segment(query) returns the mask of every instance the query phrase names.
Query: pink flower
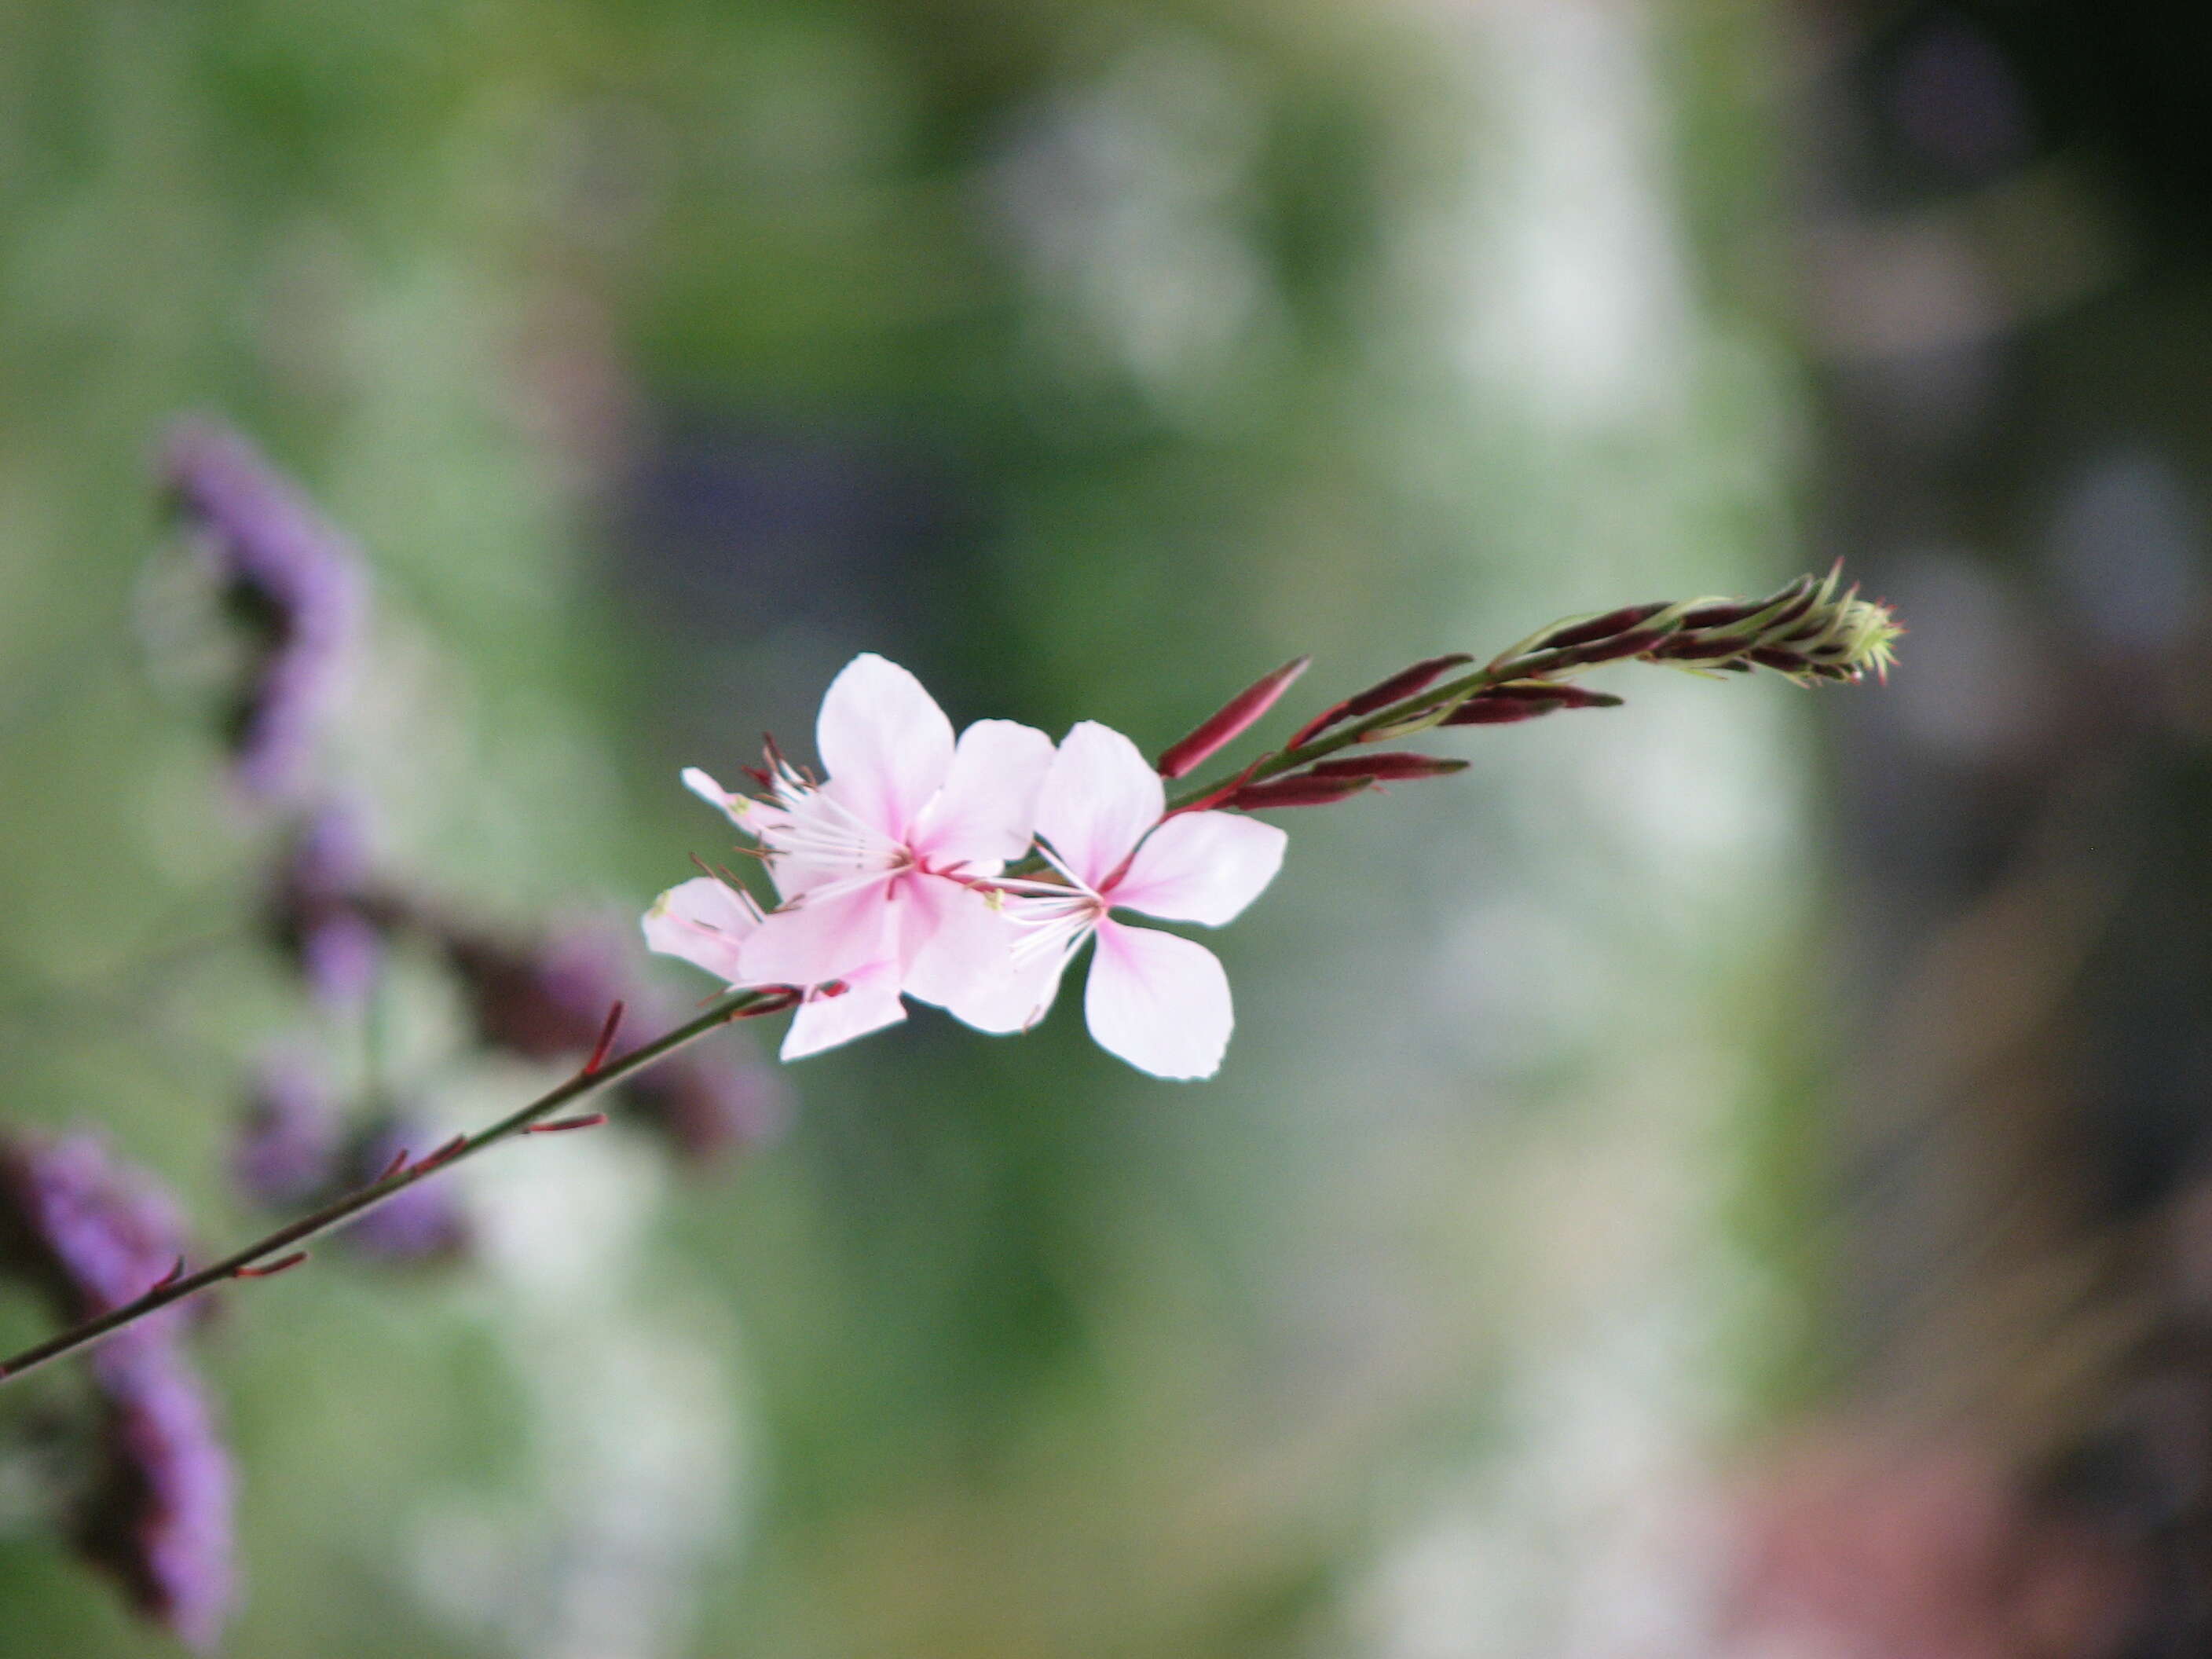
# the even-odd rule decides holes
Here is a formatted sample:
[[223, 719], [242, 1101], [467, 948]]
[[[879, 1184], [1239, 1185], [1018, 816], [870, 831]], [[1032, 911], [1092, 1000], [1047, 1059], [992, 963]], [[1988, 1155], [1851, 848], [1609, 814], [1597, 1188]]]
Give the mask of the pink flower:
[[[748, 983], [739, 970], [740, 949], [763, 926], [763, 917], [749, 897], [717, 878], [700, 876], [662, 894], [643, 920], [643, 932], [651, 950], [684, 959], [734, 986]], [[864, 964], [832, 983], [813, 985], [795, 1012], [780, 1053], [787, 1062], [832, 1048], [904, 1019], [896, 967], [886, 961]]]
[[817, 744], [829, 777], [820, 781], [772, 753], [769, 799], [754, 802], [732, 794], [694, 769], [684, 781], [758, 840], [784, 902], [749, 934], [740, 962], [745, 981], [812, 986], [836, 979], [855, 984], [874, 964], [894, 963], [898, 988], [926, 1001], [945, 1003], [997, 964], [989, 953], [994, 933], [988, 904], [968, 884], [995, 874], [1028, 849], [1037, 792], [1054, 754], [1045, 733], [1007, 720], [971, 724], [956, 743], [951, 722], [912, 674], [874, 654], [861, 654], [841, 672], [827, 691], [817, 721]]
[[1039, 848], [1066, 883], [1004, 881], [1007, 957], [998, 973], [977, 975], [946, 1007], [969, 1024], [994, 1032], [1027, 1029], [1048, 1011], [1066, 967], [1087, 939], [1097, 941], [1085, 1000], [1088, 1028], [1100, 1045], [1145, 1072], [1169, 1079], [1203, 1079], [1217, 1071], [1234, 1024], [1230, 989], [1218, 958], [1203, 946], [1171, 933], [1126, 925], [1112, 915], [1125, 908], [1164, 920], [1220, 926], [1237, 916], [1273, 879], [1287, 842], [1280, 829], [1231, 813], [1203, 811], [1164, 819], [1163, 781], [1127, 738], [1093, 721], [1075, 726], [1054, 756], [1036, 804]]

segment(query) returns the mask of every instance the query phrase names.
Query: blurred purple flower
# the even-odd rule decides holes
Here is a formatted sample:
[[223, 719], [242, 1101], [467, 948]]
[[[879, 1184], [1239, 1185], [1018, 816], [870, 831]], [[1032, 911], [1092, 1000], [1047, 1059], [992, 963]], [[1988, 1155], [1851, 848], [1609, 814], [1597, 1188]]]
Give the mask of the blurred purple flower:
[[382, 936], [368, 890], [368, 863], [359, 817], [345, 806], [326, 805], [302, 821], [278, 869], [270, 902], [269, 923], [278, 945], [292, 960], [317, 997], [327, 1005], [342, 1007], [356, 1005], [371, 990], [382, 958]]
[[[595, 1046], [611, 1007], [619, 1000], [627, 1009], [610, 1057], [629, 1053], [674, 1020], [663, 999], [637, 983], [626, 971], [626, 948], [611, 933], [585, 928], [558, 936], [533, 954], [481, 934], [445, 930], [447, 954], [466, 989], [481, 1037], [487, 1043], [537, 1060], [587, 1054]], [[618, 1096], [690, 1160], [709, 1163], [735, 1147], [769, 1137], [788, 1114], [788, 1094], [779, 1071], [762, 1064], [734, 1036], [718, 1044], [722, 1054], [696, 1051], [665, 1060], [619, 1085]]]
[[791, 1099], [781, 1069], [763, 1063], [749, 1053], [730, 1060], [684, 1052], [649, 1067], [620, 1086], [618, 1094], [640, 1121], [664, 1133], [684, 1158], [699, 1164], [711, 1164], [732, 1151], [774, 1137], [788, 1120]]
[[[452, 1182], [435, 1176], [405, 1188], [346, 1225], [339, 1235], [349, 1249], [363, 1256], [392, 1264], [428, 1263], [452, 1260], [465, 1252], [470, 1242], [470, 1229]], [[389, 1117], [360, 1139], [349, 1162], [347, 1186], [366, 1185], [384, 1175], [403, 1151], [416, 1160], [434, 1152], [447, 1137], [408, 1117]]]
[[101, 1473], [80, 1515], [75, 1541], [87, 1559], [115, 1575], [135, 1605], [197, 1650], [212, 1649], [222, 1632], [234, 1595], [233, 1516], [235, 1476], [200, 1382], [173, 1345], [111, 1345], [94, 1354], [90, 1365], [103, 1401]]
[[297, 1056], [275, 1055], [263, 1062], [238, 1139], [232, 1151], [231, 1167], [235, 1184], [254, 1204], [264, 1208], [283, 1210], [305, 1204], [326, 1189], [337, 1176], [341, 1150], [341, 1119], [326, 1085], [313, 1070]]
[[210, 563], [225, 585], [226, 607], [248, 639], [250, 662], [226, 717], [226, 736], [238, 784], [255, 797], [283, 797], [296, 787], [313, 744], [314, 725], [333, 694], [338, 664], [362, 611], [362, 582], [359, 563], [348, 542], [242, 436], [211, 420], [191, 420], [173, 431], [160, 463], [163, 483], [184, 515], [196, 526]]
[[[87, 1319], [136, 1298], [164, 1276], [184, 1249], [184, 1228], [173, 1203], [146, 1177], [114, 1164], [96, 1137], [76, 1135], [53, 1141], [23, 1139], [0, 1143], [0, 1255], [43, 1290], [64, 1318]], [[173, 1309], [139, 1322], [113, 1340], [150, 1342], [172, 1335], [184, 1311]]]
[[449, 961], [463, 983], [481, 1037], [486, 1043], [537, 1060], [590, 1052], [614, 1003], [623, 999], [628, 989], [619, 953], [601, 936], [581, 931], [556, 938], [533, 952], [481, 934], [450, 928], [441, 933]]
[[[219, 1637], [234, 1597], [233, 1547], [234, 1477], [210, 1407], [177, 1342], [188, 1311], [181, 1307], [145, 1318], [115, 1334], [91, 1357], [89, 1371], [100, 1404], [98, 1475], [80, 1511], [74, 1540], [86, 1559], [116, 1576], [134, 1605], [195, 1647], [210, 1648]], [[163, 1278], [185, 1251], [184, 1231], [175, 1206], [147, 1177], [112, 1161], [97, 1139], [76, 1136], [54, 1141], [19, 1139], [0, 1142], [0, 1266], [40, 1287], [62, 1319], [83, 1319], [133, 1299]]]

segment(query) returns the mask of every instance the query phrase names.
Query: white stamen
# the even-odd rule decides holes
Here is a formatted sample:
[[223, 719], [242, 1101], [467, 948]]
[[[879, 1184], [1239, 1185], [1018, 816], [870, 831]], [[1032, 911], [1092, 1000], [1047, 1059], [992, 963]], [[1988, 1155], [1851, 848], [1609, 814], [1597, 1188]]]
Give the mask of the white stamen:
[[786, 860], [842, 874], [805, 892], [807, 899], [825, 900], [860, 890], [910, 866], [914, 858], [909, 849], [887, 836], [779, 757], [775, 760], [772, 800], [763, 803], [781, 812], [785, 822], [759, 832], [763, 849], [771, 859]]

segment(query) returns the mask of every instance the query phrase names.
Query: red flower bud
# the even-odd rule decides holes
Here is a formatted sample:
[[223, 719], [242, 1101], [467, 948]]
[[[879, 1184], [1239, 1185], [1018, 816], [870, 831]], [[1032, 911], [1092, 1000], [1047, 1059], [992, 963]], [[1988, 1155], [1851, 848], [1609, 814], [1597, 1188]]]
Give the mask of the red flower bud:
[[1553, 711], [1562, 705], [1553, 702], [1526, 700], [1500, 701], [1477, 699], [1467, 703], [1440, 724], [1446, 726], [1484, 726], [1518, 723]]
[[1448, 726], [1517, 723], [1565, 708], [1607, 708], [1620, 706], [1623, 700], [1613, 695], [1590, 691], [1577, 686], [1540, 681], [1521, 681], [1494, 687], [1462, 706], [1441, 724]]
[[1620, 706], [1623, 700], [1613, 695], [1592, 691], [1571, 684], [1540, 679], [1525, 679], [1504, 682], [1485, 690], [1475, 700], [1530, 701], [1557, 706], [1581, 708]]
[[1495, 686], [1468, 702], [1441, 723], [1445, 726], [1510, 724], [1534, 718], [1564, 708], [1608, 708], [1620, 706], [1623, 700], [1613, 695], [1591, 691], [1575, 685], [1525, 679]]
[[1692, 632], [1686, 629], [1662, 641], [1648, 653], [1654, 660], [1695, 662], [1702, 659], [1719, 659], [1741, 654], [1746, 642], [1741, 638]]
[[1820, 597], [1820, 585], [1810, 577], [1802, 577], [1778, 593], [1763, 599], [1737, 601], [1692, 611], [1681, 618], [1684, 630], [1707, 630], [1736, 628], [1755, 617], [1762, 617], [1761, 632], [1771, 632], [1799, 620], [1813, 609]]
[[1310, 665], [1310, 657], [1301, 657], [1282, 665], [1230, 700], [1223, 708], [1161, 754], [1157, 769], [1163, 777], [1182, 778], [1249, 728], [1265, 714]]
[[1304, 774], [1247, 786], [1231, 796], [1226, 805], [1232, 808], [1247, 811], [1333, 804], [1370, 789], [1376, 781], [1372, 774], [1364, 773], [1358, 775], [1320, 777]]
[[1320, 762], [1313, 765], [1304, 775], [1318, 778], [1369, 777], [1379, 781], [1410, 781], [1456, 773], [1468, 768], [1469, 762], [1405, 752], [1390, 752]]
[[1449, 669], [1473, 661], [1468, 653], [1452, 653], [1422, 660], [1389, 677], [1367, 690], [1327, 709], [1310, 721], [1289, 739], [1285, 748], [1296, 748], [1336, 724], [1380, 710], [1427, 687]]
[[1610, 641], [1613, 637], [1668, 608], [1663, 604], [1657, 603], [1620, 608], [1582, 622], [1557, 629], [1538, 641], [1534, 649], [1555, 650]]
[[[1671, 636], [1675, 630], [1669, 629], [1631, 629], [1590, 642], [1579, 642], [1567, 649], [1558, 651], [1553, 661], [1546, 665], [1549, 671], [1572, 665], [1625, 659], [1642, 654]], [[1548, 653], [1555, 648], [1548, 646], [1544, 648]]]

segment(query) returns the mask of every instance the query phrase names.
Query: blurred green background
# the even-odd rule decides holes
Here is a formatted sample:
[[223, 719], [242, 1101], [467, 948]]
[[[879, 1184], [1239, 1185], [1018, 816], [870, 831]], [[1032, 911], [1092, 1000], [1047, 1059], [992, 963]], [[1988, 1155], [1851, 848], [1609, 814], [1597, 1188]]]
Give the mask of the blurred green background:
[[[1268, 665], [1310, 650], [1316, 702], [1437, 651], [1492, 652], [1559, 615], [1658, 597], [1757, 591], [1845, 551], [1931, 605], [1904, 669], [1945, 689], [1835, 751], [1822, 718], [1885, 694], [1614, 672], [1628, 708], [1464, 735], [1470, 773], [1302, 815], [1278, 886], [1222, 939], [1241, 1019], [1218, 1081], [1158, 1085], [1097, 1052], [1066, 1006], [1030, 1038], [988, 1041], [935, 1016], [796, 1068], [789, 1132], [724, 1171], [688, 1172], [632, 1131], [510, 1147], [459, 1175], [480, 1243], [469, 1261], [404, 1273], [342, 1258], [235, 1295], [203, 1346], [243, 1468], [239, 1656], [1014, 1659], [1014, 1656], [1689, 1656], [1724, 1650], [1740, 1460], [1881, 1351], [1880, 1295], [1927, 1258], [1865, 1270], [1826, 1192], [1890, 948], [1987, 881], [1996, 854], [1898, 887], [1894, 779], [1962, 790], [1958, 757], [2014, 753], [1946, 715], [2003, 701], [2009, 657], [1969, 603], [2035, 530], [1935, 512], [1985, 563], [1911, 562], [1929, 532], [1853, 505], [1937, 498], [1960, 350], [2061, 318], [2136, 269], [2096, 216], [2136, 210], [2112, 179], [2051, 182], [2047, 133], [1974, 178], [1852, 136], [1930, 8], [1764, 9], [1705, 0], [1384, 5], [858, 0], [0, 3], [0, 1109], [14, 1125], [92, 1125], [177, 1188], [208, 1244], [250, 1232], [224, 1165], [253, 1058], [289, 1033], [350, 1056], [361, 1036], [311, 1012], [254, 929], [271, 833], [228, 793], [201, 699], [167, 661], [152, 456], [173, 416], [214, 410], [250, 432], [362, 545], [377, 609], [328, 762], [369, 817], [377, 865], [515, 927], [642, 907], [726, 838], [675, 779], [686, 763], [730, 776], [769, 727], [803, 750], [823, 685], [860, 648], [915, 668], [956, 719], [1102, 720], [1155, 749]], [[57, 1544], [22, 1463], [0, 1481], [0, 1655], [57, 1659], [170, 1651]], [[2087, 222], [2079, 272], [1956, 325], [1941, 258], [1879, 241], [1863, 221], [1969, 199], [1968, 266]], [[441, 1123], [480, 1122], [562, 1069], [443, 1056], [430, 996], [409, 1085]], [[1929, 709], [1954, 771], [1911, 772], [1911, 708]], [[1980, 472], [1960, 488], [1984, 505], [2020, 483]]]

